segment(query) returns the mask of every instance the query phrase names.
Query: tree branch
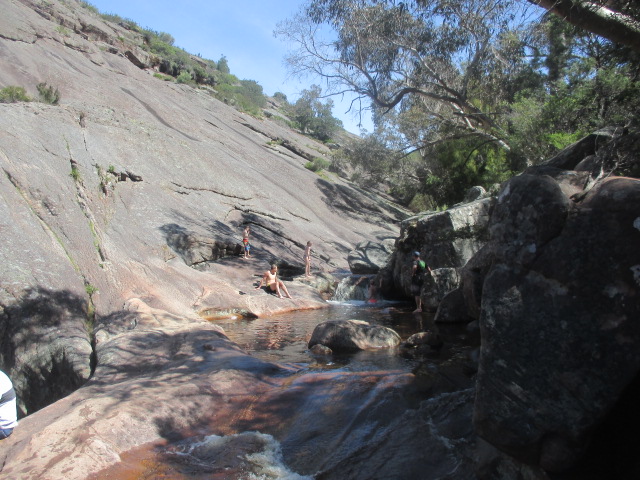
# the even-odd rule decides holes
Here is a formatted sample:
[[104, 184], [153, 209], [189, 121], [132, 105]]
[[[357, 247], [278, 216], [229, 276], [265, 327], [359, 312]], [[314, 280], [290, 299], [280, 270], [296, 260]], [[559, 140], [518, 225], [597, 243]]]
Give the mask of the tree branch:
[[567, 22], [601, 36], [619, 44], [627, 46], [640, 53], [640, 23], [637, 19], [606, 7], [595, 2], [582, 0], [526, 0], [531, 3], [539, 6], [557, 15]]

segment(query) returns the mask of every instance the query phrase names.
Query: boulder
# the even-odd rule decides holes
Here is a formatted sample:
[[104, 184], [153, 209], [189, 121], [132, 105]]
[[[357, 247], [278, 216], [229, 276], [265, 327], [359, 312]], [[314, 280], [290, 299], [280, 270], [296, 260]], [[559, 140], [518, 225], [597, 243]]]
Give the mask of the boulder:
[[372, 325], [367, 322], [358, 320], [347, 320], [343, 321], [330, 321], [324, 322], [316, 326], [308, 345], [310, 349], [319, 344], [329, 347], [333, 352], [355, 352], [360, 350], [395, 347], [399, 344], [401, 339], [397, 333], [391, 329], [383, 326]]
[[603, 423], [615, 412], [618, 399], [640, 372], [640, 296], [640, 180], [611, 177], [590, 190], [582, 202], [574, 204], [551, 177], [524, 175], [508, 181], [499, 197], [491, 224], [493, 261], [483, 285], [480, 321], [482, 340], [474, 418], [478, 434], [495, 446], [524, 462], [540, 466], [547, 471], [558, 472], [574, 466], [583, 455], [595, 427]]
[[389, 259], [394, 249], [395, 239], [389, 238], [381, 242], [365, 241], [358, 243], [355, 249], [350, 252], [347, 258], [349, 268], [353, 274], [374, 274], [379, 272], [381, 268], [385, 266]]
[[468, 314], [468, 310], [465, 303], [464, 293], [459, 287], [447, 293], [442, 299], [438, 306], [434, 321], [438, 323], [470, 323], [474, 318]]
[[577, 165], [585, 158], [596, 153], [601, 147], [607, 144], [616, 136], [622, 134], [622, 129], [614, 127], [608, 127], [597, 131], [581, 139], [564, 149], [555, 156], [545, 162], [546, 165], [564, 170], [574, 170]]
[[466, 264], [488, 239], [488, 224], [495, 198], [489, 197], [466, 204], [461, 204], [442, 212], [430, 213], [412, 217], [402, 222], [400, 238], [396, 241], [397, 248], [389, 262], [385, 273], [386, 283], [392, 283], [397, 291], [401, 292], [404, 296], [412, 298], [411, 289], [412, 257], [414, 251], [421, 251], [421, 257], [433, 270], [433, 275], [426, 275], [422, 296], [426, 307], [435, 310], [442, 299], [448, 292], [458, 287], [459, 281], [458, 269]]
[[465, 194], [463, 201], [463, 203], [468, 203], [484, 198], [487, 194], [486, 189], [481, 186], [474, 186], [469, 189]]
[[424, 308], [431, 311], [435, 311], [438, 307], [440, 303], [449, 292], [457, 288], [459, 283], [459, 277], [457, 268], [439, 268], [432, 270], [431, 274], [427, 273], [425, 274], [423, 287], [421, 292], [421, 296]]

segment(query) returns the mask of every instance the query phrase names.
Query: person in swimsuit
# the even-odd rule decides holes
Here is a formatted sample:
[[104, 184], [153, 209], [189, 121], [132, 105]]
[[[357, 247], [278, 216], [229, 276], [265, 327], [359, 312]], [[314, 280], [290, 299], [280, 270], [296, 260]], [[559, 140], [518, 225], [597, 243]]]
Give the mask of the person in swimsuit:
[[249, 241], [250, 227], [246, 226], [243, 233], [243, 237], [244, 257], [245, 259], [250, 257], [250, 246]]
[[278, 268], [276, 264], [272, 265], [270, 270], [266, 271], [261, 279], [259, 284], [255, 289], [260, 289], [264, 285], [269, 290], [276, 293], [279, 298], [283, 298], [281, 291], [282, 290], [285, 294], [287, 298], [292, 298], [283, 282], [277, 278], [277, 272]]
[[308, 241], [304, 252], [305, 270], [305, 276], [310, 278], [311, 274], [311, 252], [312, 242]]

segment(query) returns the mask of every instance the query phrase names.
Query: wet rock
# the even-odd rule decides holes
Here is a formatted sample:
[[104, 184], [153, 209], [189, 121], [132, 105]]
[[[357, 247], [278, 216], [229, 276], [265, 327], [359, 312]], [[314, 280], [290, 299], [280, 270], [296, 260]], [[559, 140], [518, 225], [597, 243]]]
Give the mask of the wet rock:
[[320, 344], [315, 344], [317, 345], [313, 345], [310, 349], [310, 353], [314, 354], [315, 355], [330, 355], [334, 352], [330, 348], [324, 345]]
[[430, 331], [424, 332], [419, 332], [410, 336], [403, 344], [404, 347], [416, 347], [422, 345], [428, 345], [434, 347], [441, 347], [443, 343], [438, 334], [434, 332]]
[[347, 320], [345, 321], [328, 321], [317, 325], [308, 344], [310, 349], [317, 344], [325, 345], [335, 352], [354, 352], [360, 350], [380, 348], [387, 348], [399, 345], [400, 341], [399, 335], [394, 331], [386, 327], [376, 325], [372, 325], [367, 322], [358, 320]]

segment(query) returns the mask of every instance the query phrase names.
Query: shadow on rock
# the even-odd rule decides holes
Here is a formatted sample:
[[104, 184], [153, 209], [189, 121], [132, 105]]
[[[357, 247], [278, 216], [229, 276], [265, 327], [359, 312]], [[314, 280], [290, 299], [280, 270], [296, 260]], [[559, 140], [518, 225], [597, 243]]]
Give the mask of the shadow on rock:
[[52, 403], [74, 391], [87, 381], [91, 373], [91, 323], [87, 299], [69, 290], [54, 291], [39, 287], [25, 290], [23, 297], [12, 304], [4, 306], [4, 310], [0, 320], [0, 331], [2, 338], [0, 350], [2, 366], [12, 377], [19, 400], [19, 407], [22, 415], [30, 414]]

